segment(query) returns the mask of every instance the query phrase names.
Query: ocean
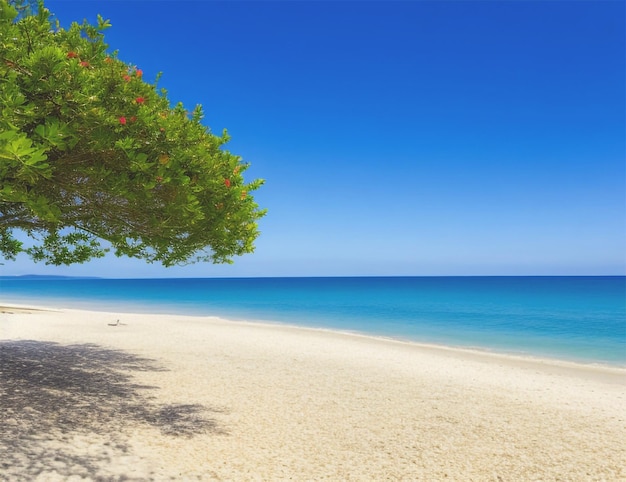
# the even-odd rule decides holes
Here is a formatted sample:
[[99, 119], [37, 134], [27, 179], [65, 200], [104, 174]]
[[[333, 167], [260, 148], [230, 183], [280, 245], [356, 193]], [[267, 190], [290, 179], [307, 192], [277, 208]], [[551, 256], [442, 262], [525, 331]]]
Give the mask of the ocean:
[[414, 341], [512, 354], [621, 366], [626, 366], [626, 276], [600, 277], [390, 277], [151, 279], [82, 279], [74, 278], [46, 279], [19, 277], [0, 279], [0, 303], [14, 303], [120, 312], [170, 313], [224, 317], [228, 319], [279, 323], [354, 332]]

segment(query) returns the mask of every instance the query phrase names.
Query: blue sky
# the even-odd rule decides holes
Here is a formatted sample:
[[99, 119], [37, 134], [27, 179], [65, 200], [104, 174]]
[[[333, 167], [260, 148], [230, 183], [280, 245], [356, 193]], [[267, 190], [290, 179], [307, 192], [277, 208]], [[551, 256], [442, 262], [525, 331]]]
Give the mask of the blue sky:
[[159, 71], [171, 101], [204, 105], [206, 123], [216, 134], [226, 127], [233, 139], [226, 147], [252, 164], [247, 175], [267, 179], [255, 198], [270, 211], [261, 222], [256, 252], [223, 267], [205, 264], [169, 269], [113, 256], [83, 265], [59, 268], [33, 264], [25, 258], [1, 266], [4, 274], [36, 273], [122, 277], [191, 276], [479, 275], [626, 274], [625, 5], [624, 1], [559, 1], [279, 2], [91, 1], [49, 0], [46, 4], [63, 24], [101, 14], [114, 25], [106, 34], [107, 42], [122, 60], [136, 64], [151, 82]]

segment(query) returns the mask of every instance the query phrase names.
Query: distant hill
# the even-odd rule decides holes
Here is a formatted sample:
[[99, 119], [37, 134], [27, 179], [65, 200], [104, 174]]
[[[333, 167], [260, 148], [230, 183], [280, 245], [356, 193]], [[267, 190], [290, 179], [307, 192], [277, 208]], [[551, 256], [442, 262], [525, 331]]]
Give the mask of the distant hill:
[[55, 280], [84, 279], [102, 279], [98, 277], [82, 276], [70, 276], [52, 275], [48, 275], [26, 274], [28, 275], [8, 276], [0, 276], [0, 279], [7, 279], [36, 280]]

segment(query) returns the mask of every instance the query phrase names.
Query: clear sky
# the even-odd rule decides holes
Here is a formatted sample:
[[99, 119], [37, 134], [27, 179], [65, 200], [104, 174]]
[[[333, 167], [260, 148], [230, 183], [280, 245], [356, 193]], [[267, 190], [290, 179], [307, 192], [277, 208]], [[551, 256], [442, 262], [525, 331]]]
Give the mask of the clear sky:
[[254, 196], [269, 213], [261, 221], [256, 253], [235, 259], [235, 265], [217, 266], [205, 264], [169, 269], [113, 256], [83, 265], [59, 268], [30, 263], [25, 257], [0, 267], [4, 275], [29, 273], [118, 277], [185, 276], [479, 275], [626, 274], [625, 5], [624, 1], [308, 1], [92, 1], [48, 0], [46, 4], [63, 25], [85, 18], [94, 22], [98, 13], [112, 22], [105, 39], [122, 60], [136, 64], [149, 82], [163, 71], [161, 82], [173, 102], [204, 105], [206, 122], [216, 134], [226, 127], [233, 139], [226, 148], [252, 164], [247, 176], [266, 179], [266, 185]]

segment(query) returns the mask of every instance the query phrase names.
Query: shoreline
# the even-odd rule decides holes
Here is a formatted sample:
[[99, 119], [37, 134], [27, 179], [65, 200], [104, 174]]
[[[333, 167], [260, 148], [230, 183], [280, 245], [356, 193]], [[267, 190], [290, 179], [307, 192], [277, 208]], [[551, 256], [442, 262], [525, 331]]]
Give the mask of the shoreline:
[[626, 341], [624, 329], [624, 290], [626, 278], [617, 276], [529, 277], [443, 277], [439, 279], [407, 277], [370, 278], [252, 278], [236, 279], [207, 278], [199, 279], [102, 279], [9, 283], [3, 298], [17, 303], [44, 304], [60, 308], [80, 308], [89, 310], [200, 316], [214, 315], [235, 321], [288, 324], [367, 334], [379, 337], [524, 357], [570, 361], [576, 363], [626, 367]]
[[594, 361], [582, 359], [577, 360], [557, 357], [558, 356], [544, 356], [496, 349], [487, 347], [450, 345], [443, 343], [432, 343], [400, 337], [381, 335], [371, 333], [330, 328], [301, 325], [276, 321], [260, 320], [232, 319], [215, 315], [189, 314], [179, 314], [171, 312], [127, 311], [112, 311], [107, 308], [98, 309], [94, 307], [84, 308], [53, 307], [44, 305], [15, 303], [7, 303], [0, 301], [0, 314], [8, 311], [21, 312], [39, 311], [60, 312], [66, 311], [79, 312], [90, 312], [110, 314], [121, 316], [127, 315], [185, 317], [196, 319], [218, 319], [227, 323], [262, 326], [300, 330], [308, 330], [348, 336], [361, 337], [367, 339], [378, 340], [411, 345], [428, 350], [439, 350], [456, 352], [470, 356], [482, 356], [515, 360], [521, 363], [525, 362], [561, 366], [565, 368], [593, 368], [623, 371], [626, 376], [626, 361], [622, 363], [612, 363], [605, 361]]
[[0, 459], [6, 462], [6, 480], [65, 480], [73, 476], [111, 480], [322, 480], [470, 480], [626, 480], [624, 434], [626, 427], [626, 369], [534, 360], [310, 328], [225, 320], [221, 318], [70, 310], [37, 311], [21, 304], [11, 313], [0, 313], [0, 398], [6, 430], [0, 433]]

